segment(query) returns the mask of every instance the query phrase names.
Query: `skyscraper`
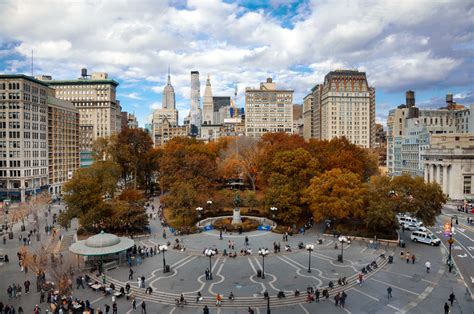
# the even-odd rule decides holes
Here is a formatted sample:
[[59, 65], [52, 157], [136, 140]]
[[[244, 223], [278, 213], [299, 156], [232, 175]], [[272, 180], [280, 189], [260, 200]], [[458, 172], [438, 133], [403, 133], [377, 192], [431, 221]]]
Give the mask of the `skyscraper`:
[[369, 86], [365, 72], [360, 72], [356, 70], [336, 70], [328, 73], [325, 77], [323, 84], [317, 84], [305, 98], [304, 115], [305, 123], [304, 130], [305, 138], [311, 137], [323, 140], [329, 140], [336, 137], [345, 137], [352, 143], [366, 148], [373, 147], [375, 143], [375, 89]]
[[213, 109], [213, 100], [212, 89], [210, 81], [210, 77], [208, 76], [205, 89], [203, 103], [203, 124], [208, 124], [206, 125], [214, 124]]
[[163, 134], [163, 127], [168, 126], [172, 127], [177, 126], [178, 122], [178, 112], [175, 108], [175, 96], [174, 89], [170, 82], [170, 74], [168, 69], [168, 75], [167, 84], [163, 90], [162, 107], [154, 110], [152, 120], [152, 138], [155, 146], [159, 146], [163, 144], [162, 140]]
[[200, 106], [200, 90], [199, 71], [191, 71], [191, 107], [190, 114], [191, 134], [198, 135], [202, 120], [202, 114]]
[[175, 94], [174, 89], [170, 82], [170, 71], [168, 67], [168, 73], [167, 84], [164, 89], [163, 91], [162, 98], [162, 108], [165, 109], [175, 109]]

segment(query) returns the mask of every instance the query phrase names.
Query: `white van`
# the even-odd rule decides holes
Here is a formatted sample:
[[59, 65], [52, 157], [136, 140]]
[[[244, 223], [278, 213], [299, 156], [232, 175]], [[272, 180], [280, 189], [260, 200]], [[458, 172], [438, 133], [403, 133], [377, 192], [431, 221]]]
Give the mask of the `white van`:
[[399, 224], [404, 226], [406, 230], [415, 230], [419, 227], [423, 226], [423, 223], [418, 221], [416, 218], [413, 218], [409, 216], [402, 216], [398, 218]]
[[418, 242], [428, 244], [432, 246], [439, 246], [441, 241], [434, 235], [432, 233], [419, 231], [413, 231], [411, 234], [411, 240], [414, 242]]

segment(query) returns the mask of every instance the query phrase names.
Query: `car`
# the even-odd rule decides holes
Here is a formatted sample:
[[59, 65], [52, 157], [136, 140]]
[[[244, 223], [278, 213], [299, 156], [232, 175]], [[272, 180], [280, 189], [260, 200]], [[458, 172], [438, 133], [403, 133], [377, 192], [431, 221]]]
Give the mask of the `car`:
[[411, 235], [411, 240], [416, 243], [418, 242], [428, 244], [432, 246], [439, 246], [441, 242], [441, 240], [431, 233], [419, 231], [413, 231]]
[[417, 231], [426, 232], [430, 234], [432, 234], [431, 231], [429, 231], [426, 227], [422, 226], [417, 227], [414, 231]]

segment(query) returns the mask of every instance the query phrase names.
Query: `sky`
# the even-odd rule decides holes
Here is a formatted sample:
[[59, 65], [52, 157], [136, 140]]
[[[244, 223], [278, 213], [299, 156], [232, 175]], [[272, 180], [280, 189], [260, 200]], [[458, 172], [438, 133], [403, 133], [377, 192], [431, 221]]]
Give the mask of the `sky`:
[[182, 1], [136, 0], [0, 0], [0, 73], [18, 73], [31, 74], [31, 51], [34, 50], [34, 75], [52, 75], [54, 79], [70, 79], [79, 77], [81, 68], [86, 67], [89, 72], [109, 72], [109, 77], [120, 83], [117, 93], [124, 111], [135, 113], [141, 126], [150, 121], [153, 109], [160, 108], [163, 88], [166, 83], [168, 65], [171, 70], [171, 81], [175, 91], [180, 120], [188, 113], [190, 106], [190, 71], [199, 70], [201, 77], [201, 94], [203, 94], [207, 76], [211, 78], [214, 96], [232, 96], [236, 85], [238, 89], [237, 105], [244, 108], [245, 87], [256, 87], [268, 77], [272, 77], [278, 88], [294, 89], [294, 103], [302, 104], [303, 98], [314, 85], [322, 82], [327, 72], [338, 69], [356, 69], [367, 72], [369, 84], [376, 88], [376, 120], [385, 125], [389, 110], [405, 102], [405, 90], [415, 90], [417, 105], [422, 108], [437, 108], [445, 105], [445, 93], [453, 93], [456, 101], [467, 106], [474, 103], [474, 1], [412, 0], [371, 1], [343, 0], [286, 1], [282, 0], [261, 1], [197, 0]]

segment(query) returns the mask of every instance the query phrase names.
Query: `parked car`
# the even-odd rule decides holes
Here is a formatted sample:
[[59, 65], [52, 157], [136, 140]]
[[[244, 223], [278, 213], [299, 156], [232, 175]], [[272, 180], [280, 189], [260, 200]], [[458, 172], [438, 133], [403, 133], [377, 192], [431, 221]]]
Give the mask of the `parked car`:
[[419, 231], [413, 231], [411, 235], [411, 240], [416, 243], [417, 242], [428, 244], [432, 246], [439, 246], [441, 242], [440, 239], [431, 233]]

